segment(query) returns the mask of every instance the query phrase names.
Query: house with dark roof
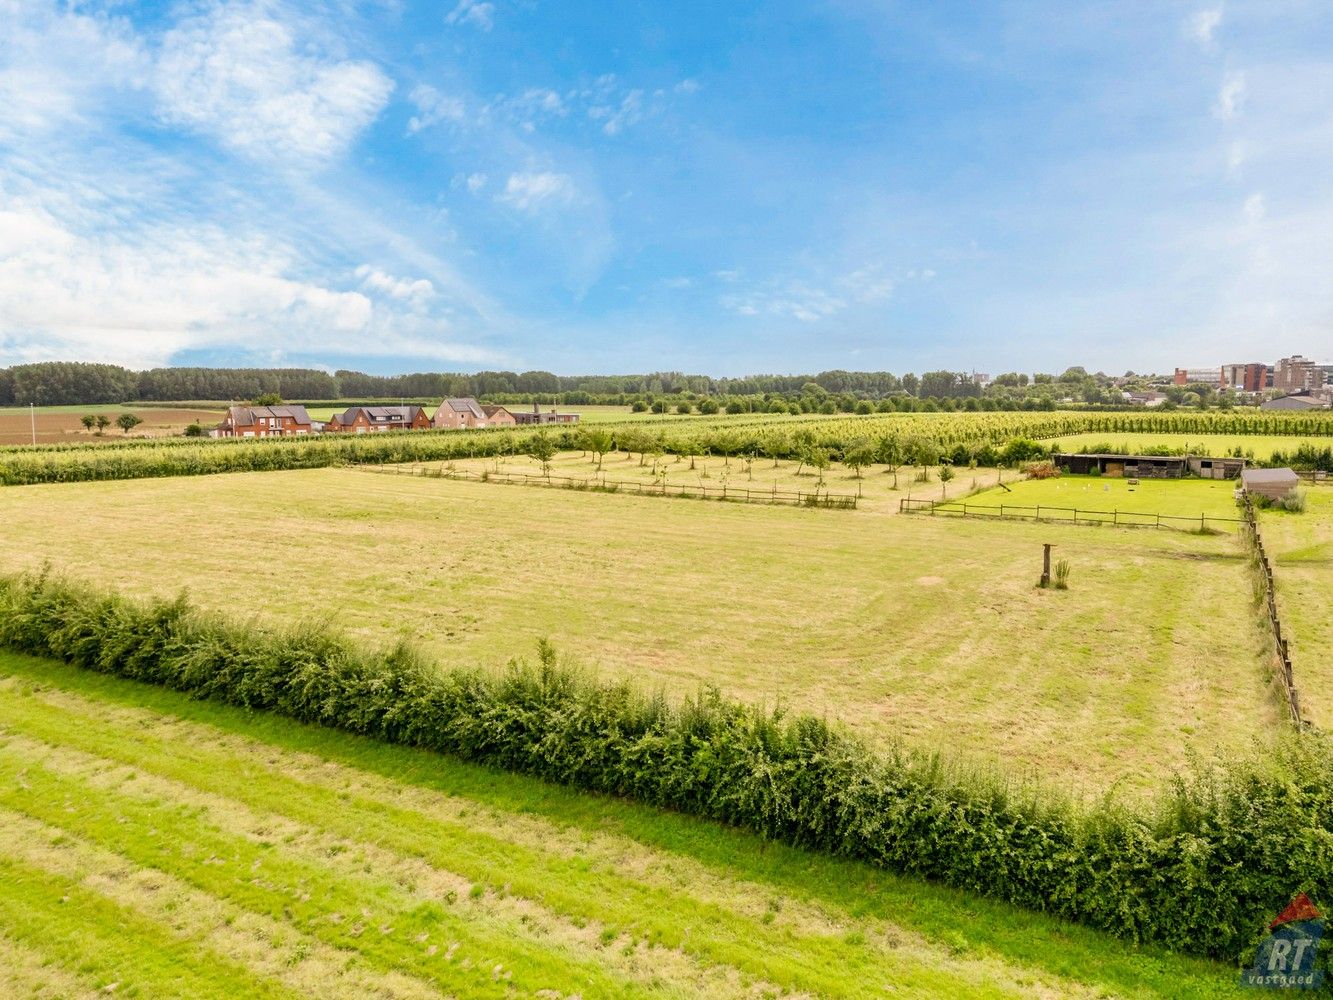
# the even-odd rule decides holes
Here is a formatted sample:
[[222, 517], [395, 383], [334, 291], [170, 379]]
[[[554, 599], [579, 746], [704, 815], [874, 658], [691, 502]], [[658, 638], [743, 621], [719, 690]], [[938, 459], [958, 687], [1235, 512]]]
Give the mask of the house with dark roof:
[[212, 434], [217, 437], [246, 437], [244, 438], [306, 435], [314, 431], [313, 423], [304, 406], [298, 405], [276, 405], [272, 406], [231, 406]]
[[324, 431], [331, 433], [363, 433], [410, 429], [418, 430], [431, 428], [431, 420], [424, 407], [417, 405], [400, 405], [396, 406], [352, 406], [340, 414], [336, 414], [324, 425]]
[[443, 400], [432, 417], [432, 425], [437, 428], [452, 429], [474, 428], [512, 425], [517, 422], [513, 414], [503, 406], [489, 405], [482, 405], [472, 398], [453, 398]]

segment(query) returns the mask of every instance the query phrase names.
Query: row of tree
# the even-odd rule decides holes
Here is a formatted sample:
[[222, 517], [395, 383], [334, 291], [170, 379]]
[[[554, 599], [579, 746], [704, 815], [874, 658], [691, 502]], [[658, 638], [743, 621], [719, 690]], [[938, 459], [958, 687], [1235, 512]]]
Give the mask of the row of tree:
[[989, 390], [970, 374], [940, 370], [918, 375], [911, 373], [828, 371], [813, 375], [760, 375], [741, 378], [720, 378], [671, 372], [616, 376], [560, 376], [544, 371], [485, 371], [472, 374], [426, 372], [384, 377], [346, 370], [331, 372], [314, 369], [159, 368], [138, 372], [114, 365], [67, 362], [45, 362], [0, 369], [0, 405], [94, 405], [135, 401], [251, 400], [269, 394], [294, 400], [484, 397], [502, 403], [536, 401], [572, 404], [607, 402], [627, 404], [636, 400], [746, 397], [883, 399], [895, 396], [957, 400], [983, 398], [1072, 398], [1094, 403], [1116, 401], [1106, 395], [1113, 380], [1074, 367], [1059, 376], [1008, 373], [997, 378]]

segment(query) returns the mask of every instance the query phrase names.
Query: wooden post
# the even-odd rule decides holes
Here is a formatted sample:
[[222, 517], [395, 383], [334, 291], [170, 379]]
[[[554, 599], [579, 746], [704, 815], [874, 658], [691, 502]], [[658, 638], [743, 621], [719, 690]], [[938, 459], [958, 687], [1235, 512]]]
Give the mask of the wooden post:
[[1053, 546], [1051, 543], [1044, 543], [1043, 564], [1043, 569], [1040, 582], [1041, 588], [1048, 588], [1050, 585], [1051, 573], [1051, 550]]

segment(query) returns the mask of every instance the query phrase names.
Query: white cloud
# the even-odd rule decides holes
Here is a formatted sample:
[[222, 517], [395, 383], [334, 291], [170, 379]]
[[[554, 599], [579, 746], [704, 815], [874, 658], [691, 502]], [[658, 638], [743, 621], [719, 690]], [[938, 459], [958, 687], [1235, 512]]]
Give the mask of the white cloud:
[[1199, 9], [1189, 18], [1189, 29], [1192, 36], [1203, 46], [1210, 47], [1214, 39], [1214, 34], [1222, 20], [1223, 12], [1221, 7]]
[[478, 2], [478, 0], [461, 0], [456, 6], [445, 18], [447, 24], [472, 25], [483, 31], [491, 31], [493, 24], [494, 4], [487, 2]]
[[1254, 224], [1262, 222], [1266, 214], [1266, 200], [1263, 192], [1254, 192], [1244, 201], [1243, 214], [1247, 222]]
[[700, 88], [700, 84], [695, 80], [691, 78], [687, 78], [677, 83], [674, 88], [675, 92], [688, 95], [696, 93]]
[[568, 175], [551, 172], [511, 173], [503, 192], [496, 199], [524, 212], [534, 212], [551, 204], [567, 204], [573, 200], [576, 192], [572, 180]]
[[361, 279], [363, 289], [401, 301], [408, 301], [415, 304], [423, 304], [436, 296], [432, 283], [425, 279], [400, 279], [372, 266], [364, 264], [355, 269], [355, 276]]
[[486, 185], [488, 181], [488, 176], [484, 173], [477, 172], [469, 174], [465, 181], [466, 186], [469, 192], [475, 195], [479, 193]]
[[330, 159], [344, 152], [360, 132], [378, 116], [394, 85], [377, 66], [367, 61], [339, 60], [322, 53], [316, 39], [278, 15], [271, 5], [218, 3], [180, 21], [163, 39], [154, 81], [161, 119], [211, 135], [228, 148], [259, 160], [283, 159], [308, 163]]
[[0, 0], [0, 117], [0, 139], [16, 140], [87, 123], [94, 115], [105, 114], [108, 103], [120, 92], [134, 92], [143, 86], [152, 67], [148, 53], [124, 21], [20, 0]]
[[1228, 73], [1220, 88], [1214, 108], [1214, 113], [1221, 121], [1231, 121], [1237, 117], [1244, 103], [1247, 91], [1247, 87], [1245, 74], [1241, 72]]
[[644, 113], [642, 90], [635, 89], [630, 91], [623, 96], [618, 106], [593, 105], [588, 112], [590, 118], [603, 121], [602, 130], [606, 135], [616, 135], [628, 126], [632, 126], [642, 120]]
[[418, 114], [409, 119], [408, 133], [413, 134], [442, 122], [459, 123], [465, 119], [465, 104], [460, 98], [442, 94], [430, 85], [422, 84], [413, 89], [409, 98], [418, 110]]
[[[741, 316], [771, 315], [812, 323], [858, 307], [871, 307], [888, 301], [892, 296], [897, 284], [885, 266], [876, 263], [866, 265], [822, 281], [787, 279], [771, 281], [750, 290], [724, 294], [720, 300], [722, 307]], [[904, 276], [907, 281], [924, 281], [934, 277], [934, 272], [913, 269]], [[739, 276], [735, 271], [718, 271], [714, 275], [731, 284], [736, 282]]]

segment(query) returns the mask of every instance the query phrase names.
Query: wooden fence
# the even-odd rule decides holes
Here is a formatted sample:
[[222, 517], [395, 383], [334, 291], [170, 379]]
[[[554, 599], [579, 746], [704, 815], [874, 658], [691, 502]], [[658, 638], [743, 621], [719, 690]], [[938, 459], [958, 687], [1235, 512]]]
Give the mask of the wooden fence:
[[1218, 525], [1220, 530], [1235, 530], [1235, 525], [1243, 523], [1242, 519], [1203, 514], [1196, 517], [1115, 510], [1109, 511], [1041, 505], [998, 504], [994, 505], [969, 504], [964, 501], [932, 501], [910, 498], [900, 498], [900, 513], [922, 512], [955, 516], [1080, 524], [1106, 524], [1121, 527], [1146, 527], [1204, 531]]
[[1304, 727], [1310, 725], [1302, 713], [1301, 700], [1295, 682], [1287, 641], [1279, 616], [1276, 602], [1273, 571], [1259, 530], [1254, 508], [1248, 493], [1244, 493], [1241, 498], [1244, 512], [1245, 535], [1252, 548], [1262, 585], [1267, 614], [1274, 638], [1277, 657], [1279, 662], [1278, 673], [1290, 715], [1297, 726]]
[[855, 495], [830, 493], [825, 491], [791, 491], [778, 489], [775, 483], [771, 489], [738, 488], [728, 485], [713, 487], [702, 485], [668, 484], [663, 480], [652, 482], [610, 480], [603, 477], [585, 478], [491, 471], [476, 471], [419, 465], [391, 466], [355, 466], [364, 471], [395, 475], [561, 488], [570, 490], [700, 499], [730, 502], [837, 509], [856, 509], [858, 499]]

